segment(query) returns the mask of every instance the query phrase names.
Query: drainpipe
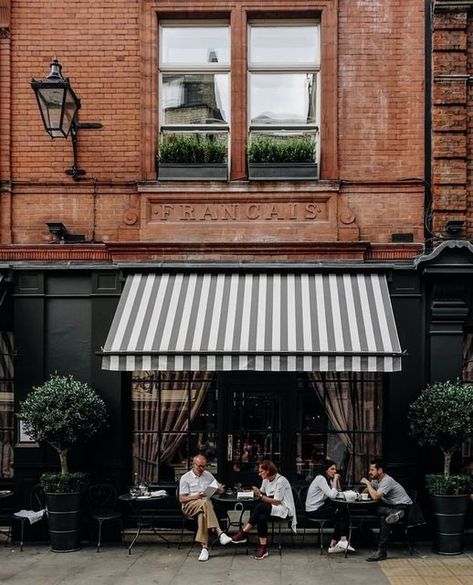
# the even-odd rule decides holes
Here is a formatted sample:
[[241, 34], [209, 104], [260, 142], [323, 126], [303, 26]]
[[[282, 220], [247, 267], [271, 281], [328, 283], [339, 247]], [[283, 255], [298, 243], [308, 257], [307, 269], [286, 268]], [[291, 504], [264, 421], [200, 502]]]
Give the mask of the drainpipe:
[[433, 248], [432, 234], [432, 130], [432, 42], [433, 32], [432, 28], [433, 14], [433, 6], [436, 0], [425, 0], [425, 70], [424, 74], [425, 80], [425, 100], [424, 123], [424, 181], [425, 185], [424, 206], [424, 225], [425, 253], [431, 252]]

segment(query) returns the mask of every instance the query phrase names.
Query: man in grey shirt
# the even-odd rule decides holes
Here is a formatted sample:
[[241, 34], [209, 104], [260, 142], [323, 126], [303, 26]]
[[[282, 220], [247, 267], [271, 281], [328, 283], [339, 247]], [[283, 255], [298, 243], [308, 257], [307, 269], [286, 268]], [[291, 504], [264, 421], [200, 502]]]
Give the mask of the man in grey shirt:
[[361, 482], [366, 487], [365, 491], [369, 493], [371, 499], [380, 503], [377, 512], [380, 516], [380, 531], [377, 551], [365, 560], [370, 562], [383, 560], [387, 558], [387, 546], [391, 532], [391, 526], [403, 518], [412, 502], [405, 489], [389, 475], [384, 472], [384, 465], [381, 459], [376, 458], [370, 462], [369, 473], [369, 479], [365, 478], [361, 478]]

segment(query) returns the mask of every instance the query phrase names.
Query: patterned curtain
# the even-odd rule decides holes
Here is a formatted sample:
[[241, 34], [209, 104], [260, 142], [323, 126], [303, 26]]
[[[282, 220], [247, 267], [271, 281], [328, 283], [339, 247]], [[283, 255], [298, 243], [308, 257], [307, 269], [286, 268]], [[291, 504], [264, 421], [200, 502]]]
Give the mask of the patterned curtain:
[[0, 332], [0, 479], [6, 479], [13, 478], [13, 460], [14, 452], [13, 447], [14, 425], [14, 375], [13, 352], [13, 334], [10, 332]]
[[212, 372], [135, 372], [133, 376], [132, 391], [134, 426], [135, 436], [133, 457], [134, 461], [134, 472], [147, 482], [158, 483], [160, 465], [171, 460], [186, 436], [192, 422], [200, 410], [213, 379]]

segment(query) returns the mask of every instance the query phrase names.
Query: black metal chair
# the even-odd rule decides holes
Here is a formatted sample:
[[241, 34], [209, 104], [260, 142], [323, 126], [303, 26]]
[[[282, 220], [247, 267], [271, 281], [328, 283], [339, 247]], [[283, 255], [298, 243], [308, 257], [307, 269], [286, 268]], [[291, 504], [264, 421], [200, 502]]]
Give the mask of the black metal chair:
[[119, 523], [120, 527], [120, 532], [121, 542], [123, 542], [123, 525], [121, 513], [116, 511], [117, 499], [117, 493], [113, 486], [106, 484], [96, 484], [90, 486], [87, 491], [87, 501], [92, 519], [98, 523], [98, 531], [97, 546], [96, 553], [100, 552], [102, 540], [102, 528], [104, 523]]
[[[195, 536], [197, 532], [197, 520], [195, 517], [191, 517], [187, 516], [182, 511], [182, 519], [181, 526], [180, 541], [178, 547], [179, 550], [182, 547], [184, 534], [185, 529], [186, 530], [193, 533], [193, 544], [195, 540]], [[176, 488], [176, 499], [179, 506], [181, 509], [181, 504], [179, 498], [179, 485]]]
[[406, 514], [398, 523], [393, 525], [396, 528], [402, 530], [404, 543], [411, 557], [415, 551], [413, 536], [416, 528], [426, 525], [426, 522], [422, 511], [418, 503], [418, 491], [414, 489], [405, 489], [413, 503], [408, 509]]
[[[26, 512], [38, 512], [45, 509], [45, 494], [43, 488], [40, 484], [35, 484], [31, 490], [29, 502], [30, 508]], [[13, 525], [17, 522], [20, 526], [20, 551], [23, 552], [24, 543], [25, 527], [26, 522], [29, 521], [28, 517], [17, 512], [12, 515], [9, 534], [5, 543], [5, 547], [11, 541], [13, 540]]]
[[298, 497], [298, 524], [303, 530], [303, 535], [301, 543], [301, 548], [303, 545], [305, 540], [306, 530], [310, 525], [315, 525], [318, 535], [320, 551], [321, 556], [324, 552], [324, 533], [326, 526], [332, 523], [332, 519], [324, 518], [308, 517], [305, 510], [305, 504], [309, 486], [305, 486], [297, 491]]

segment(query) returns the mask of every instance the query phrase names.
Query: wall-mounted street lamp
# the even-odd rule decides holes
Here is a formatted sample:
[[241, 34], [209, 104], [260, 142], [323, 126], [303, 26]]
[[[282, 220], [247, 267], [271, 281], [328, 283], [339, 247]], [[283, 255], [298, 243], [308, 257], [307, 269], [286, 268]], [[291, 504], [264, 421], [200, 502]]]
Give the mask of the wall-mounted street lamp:
[[79, 130], [103, 128], [101, 123], [78, 123], [78, 112], [81, 107], [80, 100], [72, 89], [68, 78], [64, 78], [61, 73], [62, 67], [55, 57], [50, 65], [51, 69], [47, 78], [43, 80], [32, 79], [31, 85], [36, 97], [45, 129], [52, 138], [66, 138], [71, 135], [73, 150], [73, 166], [65, 170], [66, 174], [70, 176], [76, 181], [80, 181], [87, 172], [78, 167], [78, 142], [77, 135]]

